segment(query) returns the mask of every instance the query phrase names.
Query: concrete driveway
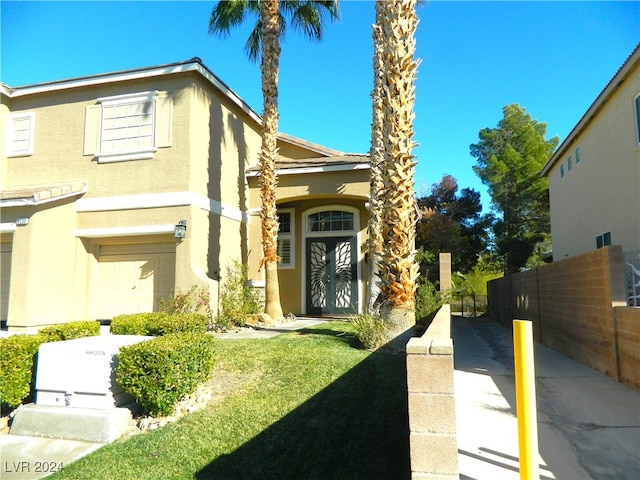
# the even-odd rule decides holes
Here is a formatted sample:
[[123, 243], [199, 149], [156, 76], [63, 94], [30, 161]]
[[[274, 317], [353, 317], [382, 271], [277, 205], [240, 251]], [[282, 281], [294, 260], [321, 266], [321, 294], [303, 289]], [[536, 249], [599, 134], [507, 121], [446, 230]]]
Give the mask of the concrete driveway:
[[[640, 478], [640, 392], [617, 382], [544, 346], [535, 345], [535, 356], [540, 472], [540, 479], [585, 480], [619, 480]], [[513, 368], [513, 344], [510, 330], [488, 319], [464, 319], [455, 316], [452, 323], [454, 347], [456, 402], [460, 475], [461, 480], [518, 480], [518, 435], [515, 411], [515, 392]]]

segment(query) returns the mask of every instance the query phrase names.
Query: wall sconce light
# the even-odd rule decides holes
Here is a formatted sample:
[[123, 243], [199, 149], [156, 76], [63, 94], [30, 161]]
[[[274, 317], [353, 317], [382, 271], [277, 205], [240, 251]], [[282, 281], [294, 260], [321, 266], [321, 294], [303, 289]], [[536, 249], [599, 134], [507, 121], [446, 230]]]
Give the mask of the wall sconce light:
[[174, 232], [174, 237], [177, 239], [182, 239], [186, 237], [187, 224], [187, 220], [181, 220], [175, 225]]
[[21, 218], [17, 218], [15, 222], [17, 226], [24, 226], [29, 224], [29, 218], [27, 217], [19, 217]]

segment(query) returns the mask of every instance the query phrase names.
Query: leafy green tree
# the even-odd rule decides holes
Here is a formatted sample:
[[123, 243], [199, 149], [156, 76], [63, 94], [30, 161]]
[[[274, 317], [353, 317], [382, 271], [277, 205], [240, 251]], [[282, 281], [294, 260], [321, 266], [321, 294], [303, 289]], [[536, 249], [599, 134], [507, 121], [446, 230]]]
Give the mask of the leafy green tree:
[[546, 124], [532, 119], [525, 109], [516, 104], [511, 104], [503, 107], [503, 117], [496, 128], [485, 128], [479, 131], [479, 142], [470, 146], [470, 154], [478, 160], [473, 170], [488, 187], [492, 202], [492, 207], [502, 216], [495, 221], [493, 227], [497, 251], [504, 259], [506, 273], [516, 272], [526, 265], [537, 244], [544, 241], [550, 232], [549, 193], [547, 179], [539, 176], [539, 172], [553, 153], [558, 143], [557, 137], [545, 141]]
[[448, 252], [452, 253], [452, 267], [454, 271], [467, 272], [474, 266], [480, 254], [486, 249], [488, 240], [488, 230], [491, 220], [490, 216], [481, 214], [482, 206], [479, 192], [469, 188], [465, 188], [458, 192], [458, 184], [455, 178], [450, 175], [446, 175], [437, 183], [432, 185], [430, 194], [418, 199], [418, 203], [422, 216], [417, 226], [416, 246], [433, 253]]

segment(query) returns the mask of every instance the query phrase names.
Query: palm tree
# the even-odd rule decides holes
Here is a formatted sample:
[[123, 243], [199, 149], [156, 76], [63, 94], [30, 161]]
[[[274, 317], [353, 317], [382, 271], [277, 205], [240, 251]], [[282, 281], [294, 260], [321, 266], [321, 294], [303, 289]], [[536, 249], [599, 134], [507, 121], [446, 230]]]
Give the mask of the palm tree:
[[380, 2], [376, 2], [375, 8], [376, 16], [376, 21], [373, 27], [373, 44], [374, 48], [373, 63], [374, 80], [372, 94], [372, 115], [370, 182], [368, 232], [368, 242], [367, 249], [368, 253], [369, 277], [367, 287], [367, 310], [373, 313], [376, 309], [379, 292], [378, 283], [380, 258], [383, 248], [382, 231], [381, 233], [384, 185], [382, 179], [382, 168], [384, 160], [384, 150], [383, 129], [384, 115], [382, 94], [383, 70], [382, 59], [382, 35], [381, 28], [383, 11]]
[[277, 266], [278, 261], [277, 248], [278, 224], [276, 206], [276, 192], [277, 178], [275, 164], [277, 152], [276, 137], [278, 129], [278, 82], [280, 47], [280, 40], [284, 38], [287, 16], [291, 25], [302, 32], [310, 39], [321, 40], [324, 18], [327, 13], [333, 21], [338, 18], [338, 0], [313, 1], [291, 0], [262, 0], [258, 1], [244, 0], [219, 1], [212, 11], [209, 20], [209, 34], [225, 37], [229, 35], [232, 28], [241, 24], [249, 13], [258, 14], [258, 20], [249, 38], [245, 47], [251, 60], [256, 61], [261, 50], [261, 75], [263, 98], [263, 129], [260, 162], [261, 173], [260, 178], [263, 259], [261, 263], [265, 269], [265, 312], [274, 319], [281, 319], [283, 315], [280, 299]]
[[383, 316], [389, 327], [391, 339], [415, 324], [415, 298], [416, 282], [419, 272], [415, 257], [415, 228], [417, 220], [414, 186], [414, 172], [416, 163], [411, 151], [415, 145], [413, 128], [415, 93], [415, 79], [419, 62], [414, 60], [417, 17], [415, 12], [416, 0], [388, 0], [375, 3], [381, 10], [378, 20], [382, 35], [382, 64], [384, 68], [382, 77], [384, 122], [384, 164], [382, 170], [384, 189], [384, 203], [382, 211], [382, 233], [384, 248], [380, 266], [382, 280]]

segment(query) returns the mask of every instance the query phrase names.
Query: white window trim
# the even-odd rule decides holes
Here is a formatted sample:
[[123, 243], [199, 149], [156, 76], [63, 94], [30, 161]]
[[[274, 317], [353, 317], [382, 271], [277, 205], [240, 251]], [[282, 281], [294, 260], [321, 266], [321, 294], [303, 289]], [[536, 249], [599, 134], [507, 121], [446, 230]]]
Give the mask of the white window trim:
[[[357, 208], [344, 205], [325, 205], [327, 206], [314, 207], [304, 212], [303, 219], [304, 235], [310, 237], [321, 237], [325, 236], [327, 237], [346, 236], [355, 234], [359, 232], [359, 212]], [[322, 211], [342, 211], [354, 214], [354, 228], [350, 230], [313, 231], [309, 230], [309, 216]]]
[[[35, 112], [25, 112], [23, 113], [13, 113], [7, 115], [7, 119], [5, 143], [5, 151], [7, 157], [14, 157], [29, 156], [33, 155], [34, 151], [35, 116]], [[27, 148], [24, 150], [13, 150], [14, 141], [13, 137], [15, 132], [14, 127], [15, 121], [26, 117], [30, 118], [30, 123], [29, 140]]]
[[291, 208], [286, 208], [282, 209], [278, 209], [278, 213], [290, 213], [290, 233], [278, 233], [278, 240], [283, 240], [288, 239], [290, 243], [290, 263], [287, 264], [283, 263], [278, 263], [278, 269], [294, 269], [296, 264], [295, 235], [295, 209]]
[[102, 152], [103, 119], [104, 111], [101, 107], [100, 116], [100, 122], [97, 159], [98, 163], [112, 163], [125, 161], [154, 159], [157, 149], [155, 146], [156, 142], [155, 135], [155, 131], [157, 119], [157, 106], [155, 102], [159, 94], [158, 90], [98, 98], [97, 101], [101, 106], [112, 106], [124, 103], [154, 101], [154, 109], [152, 129], [153, 135], [153, 145], [151, 148], [136, 150], [128, 152], [110, 153], [106, 153]]
[[[601, 233], [595, 236], [596, 244], [596, 249], [604, 248], [605, 247], [613, 245], [611, 244], [613, 243], [604, 244], [605, 235], [609, 235], [609, 240], [611, 243], [611, 232], [610, 230]], [[602, 245], [601, 247], [597, 247], [598, 239], [602, 239]]]
[[634, 109], [636, 128], [636, 141], [639, 146], [640, 144], [640, 93], [634, 97]]

